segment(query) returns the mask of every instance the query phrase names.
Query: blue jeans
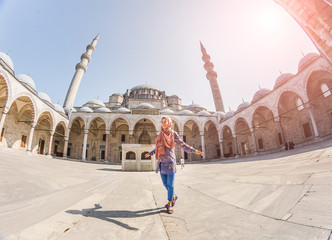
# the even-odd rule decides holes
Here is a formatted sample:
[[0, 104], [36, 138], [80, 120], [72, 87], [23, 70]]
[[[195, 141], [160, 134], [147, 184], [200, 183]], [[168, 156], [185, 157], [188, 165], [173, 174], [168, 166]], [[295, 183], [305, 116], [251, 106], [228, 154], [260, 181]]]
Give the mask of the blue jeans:
[[168, 193], [168, 201], [172, 201], [173, 200], [174, 190], [174, 186], [175, 172], [174, 174], [168, 175], [164, 174], [160, 174], [161, 176], [161, 177], [163, 184], [165, 187]]

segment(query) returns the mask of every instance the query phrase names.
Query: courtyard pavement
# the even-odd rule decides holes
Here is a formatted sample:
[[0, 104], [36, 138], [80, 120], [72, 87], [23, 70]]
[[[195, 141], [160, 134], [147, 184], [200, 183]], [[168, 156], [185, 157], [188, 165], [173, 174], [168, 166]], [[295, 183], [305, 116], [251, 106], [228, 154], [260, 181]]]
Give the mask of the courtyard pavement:
[[178, 166], [175, 188], [179, 197], [172, 215], [166, 213], [164, 207], [167, 195], [159, 175], [152, 172], [121, 172], [121, 166], [73, 161], [30, 155], [16, 150], [0, 148], [0, 239], [13, 240], [47, 240], [59, 239], [63, 240], [136, 239], [182, 239], [198, 240], [202, 239], [259, 240], [332, 240], [332, 139], [292, 150], [260, 156], [219, 161], [207, 161], [203, 163], [188, 164], [182, 169]]

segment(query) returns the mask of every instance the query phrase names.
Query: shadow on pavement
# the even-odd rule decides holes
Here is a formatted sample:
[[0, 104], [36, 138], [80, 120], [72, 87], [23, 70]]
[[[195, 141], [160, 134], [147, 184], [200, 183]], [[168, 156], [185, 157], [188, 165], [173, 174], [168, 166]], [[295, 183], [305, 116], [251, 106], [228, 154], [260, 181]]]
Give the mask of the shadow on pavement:
[[118, 221], [112, 218], [134, 218], [143, 217], [151, 215], [158, 214], [163, 211], [160, 211], [161, 207], [160, 208], [148, 209], [136, 211], [117, 210], [109, 211], [96, 211], [102, 208], [99, 204], [95, 204], [94, 208], [78, 210], [68, 210], [65, 212], [72, 214], [80, 214], [83, 216], [88, 217], [92, 217], [96, 218], [113, 223], [119, 226], [127, 229], [136, 231], [140, 229], [133, 227], [132, 227], [125, 223]]
[[115, 169], [107, 168], [101, 168], [103, 169], [98, 169], [96, 170], [109, 171], [117, 171], [121, 172], [123, 170], [119, 169]]

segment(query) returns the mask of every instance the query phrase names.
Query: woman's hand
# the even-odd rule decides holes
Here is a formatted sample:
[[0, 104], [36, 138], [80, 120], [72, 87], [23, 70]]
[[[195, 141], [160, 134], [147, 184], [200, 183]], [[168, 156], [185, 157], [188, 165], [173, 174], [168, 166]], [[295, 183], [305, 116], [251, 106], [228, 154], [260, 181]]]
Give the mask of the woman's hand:
[[145, 154], [145, 158], [147, 158], [151, 156], [149, 155], [151, 154], [147, 153]]
[[200, 155], [202, 156], [200, 157], [204, 157], [204, 153], [198, 150], [197, 151], [196, 149], [195, 154]]

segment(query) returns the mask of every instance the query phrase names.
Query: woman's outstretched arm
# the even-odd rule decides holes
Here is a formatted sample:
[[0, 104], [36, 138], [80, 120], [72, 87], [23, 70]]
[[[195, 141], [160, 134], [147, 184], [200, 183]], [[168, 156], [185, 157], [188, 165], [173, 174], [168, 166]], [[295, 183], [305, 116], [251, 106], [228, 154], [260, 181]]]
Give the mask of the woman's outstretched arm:
[[174, 137], [175, 141], [185, 152], [197, 154], [202, 156], [203, 158], [204, 156], [203, 152], [200, 151], [192, 147], [187, 144], [179, 137], [178, 133], [174, 131]]

